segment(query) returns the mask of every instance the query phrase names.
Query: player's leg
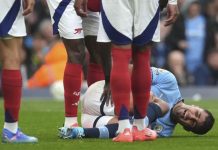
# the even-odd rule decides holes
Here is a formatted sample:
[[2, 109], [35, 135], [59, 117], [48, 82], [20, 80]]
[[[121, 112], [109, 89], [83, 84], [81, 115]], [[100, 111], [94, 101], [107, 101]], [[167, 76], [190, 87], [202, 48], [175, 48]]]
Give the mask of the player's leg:
[[89, 52], [89, 59], [87, 75], [87, 80], [88, 86], [89, 86], [97, 81], [104, 80], [104, 74], [101, 62], [100, 53], [96, 40], [98, 38], [95, 36], [86, 36], [85, 39], [86, 46]]
[[5, 116], [5, 120], [2, 138], [3, 143], [4, 142], [37, 142], [37, 140], [35, 137], [31, 137], [27, 136], [20, 131], [18, 127], [19, 112], [20, 108], [22, 89], [22, 78], [21, 74], [20, 67], [22, 60], [21, 61], [22, 45], [22, 38], [15, 38], [9, 37], [12, 39], [0, 39], [0, 51], [2, 62], [2, 69], [3, 67], [2, 74], [2, 85], [4, 104]]
[[144, 120], [146, 116], [147, 108], [149, 100], [150, 94], [151, 82], [150, 59], [150, 51], [151, 47], [147, 47], [150, 45], [146, 44], [153, 40], [155, 33], [159, 20], [159, 14], [158, 1], [146, 1], [140, 0], [135, 2], [134, 30], [133, 49], [133, 60], [132, 83], [132, 89], [134, 105], [134, 117], [135, 119], [133, 125], [135, 126], [133, 136], [134, 140], [148, 140], [144, 135], [144, 130], [147, 131]]
[[85, 55], [84, 47], [84, 43], [83, 39], [76, 39], [78, 40], [72, 39], [66, 39], [62, 38], [65, 45], [67, 51], [68, 59], [65, 67], [64, 76], [63, 83], [64, 81], [64, 87], [65, 107], [65, 122], [64, 126], [68, 127], [73, 125], [74, 127], [77, 123], [77, 114], [78, 102], [80, 98], [80, 93], [82, 78], [82, 66], [84, 61]]
[[[83, 126], [84, 124], [83, 128], [79, 127], [75, 129], [75, 130], [71, 132], [74, 133], [73, 138], [80, 133], [81, 137], [84, 138], [111, 138], [115, 137], [117, 132], [118, 126], [118, 121], [116, 117], [108, 116], [102, 116], [96, 117], [85, 114], [83, 114], [83, 119], [82, 123], [84, 123]], [[147, 126], [153, 122], [156, 121], [157, 118], [163, 117], [165, 113], [163, 111], [161, 108], [162, 106], [152, 102], [153, 103], [149, 103], [147, 111], [147, 116], [144, 121], [146, 125]], [[86, 126], [84, 125], [89, 123], [91, 122], [96, 123], [90, 126]], [[147, 133], [151, 132], [156, 135], [157, 134], [149, 130]], [[165, 102], [164, 102], [164, 103], [168, 104]]]
[[99, 12], [96, 12], [88, 11], [88, 17], [84, 18], [83, 19], [83, 26], [85, 38], [85, 43], [86, 47], [89, 52], [89, 59], [87, 75], [87, 80], [88, 86], [89, 86], [97, 81], [102, 80], [104, 80], [104, 75], [102, 67], [101, 62], [100, 50], [98, 44], [96, 40], [99, 26]]
[[133, 64], [132, 77], [131, 82], [132, 80], [132, 93], [133, 97], [134, 113], [134, 120], [133, 124], [139, 131], [143, 131], [146, 127], [144, 119], [145, 119], [146, 115], [147, 106], [149, 101], [150, 94], [151, 80], [150, 61], [150, 48], [134, 46], [133, 53], [133, 60], [132, 58]]
[[116, 124], [110, 124], [103, 126], [91, 128], [83, 128], [81, 127], [69, 128], [66, 130], [61, 132], [65, 132], [61, 135], [65, 135], [61, 138], [69, 139], [82, 138], [99, 138], [103, 139], [108, 138], [114, 138], [116, 135], [118, 127], [118, 123], [114, 123]]
[[4, 100], [5, 116], [5, 123], [4, 128], [8, 129], [14, 133], [16, 133], [18, 128], [18, 118], [21, 100], [22, 80], [20, 69], [21, 58], [20, 57], [20, 50], [17, 50], [21, 47], [20, 46], [17, 41], [18, 41], [18, 38], [14, 38], [12, 39], [4, 40], [0, 40], [0, 48], [2, 56], [2, 62], [3, 66], [2, 75], [2, 89], [4, 94], [3, 96]]
[[[131, 50], [132, 28], [132, 21], [133, 23], [132, 13], [129, 9], [130, 5], [129, 1], [125, 1], [121, 0], [119, 1], [111, 0], [113, 1], [102, 0], [102, 7], [101, 16], [103, 26], [106, 33], [109, 38], [112, 42], [112, 61], [111, 80], [111, 86], [112, 98], [114, 102], [115, 106], [115, 112], [119, 120], [119, 124], [118, 131], [120, 134], [113, 140], [118, 141], [126, 141], [132, 142], [131, 131], [131, 126], [129, 120], [130, 93], [131, 87], [130, 75], [128, 70], [128, 66], [131, 56]], [[129, 137], [125, 139], [120, 137], [122, 136], [124, 132], [128, 132]], [[118, 11], [111, 11], [112, 8]]]
[[[110, 116], [95, 116], [86, 114], [82, 114], [82, 118], [81, 123], [82, 123], [82, 127], [68, 128], [69, 129], [63, 128], [62, 132], [65, 134], [62, 134], [62, 138], [74, 139], [77, 138], [114, 138], [116, 135], [118, 127], [118, 121], [116, 117]], [[146, 126], [147, 126], [157, 119], [157, 118], [162, 117], [164, 115], [161, 109], [161, 106], [155, 103], [149, 103], [147, 111], [147, 117], [145, 118]]]
[[72, 139], [77, 138], [111, 138], [115, 137], [117, 129], [118, 129], [118, 121], [116, 117], [112, 116], [97, 116], [86, 114], [82, 114], [81, 120], [82, 126], [82, 127], [69, 128], [65, 128], [63, 127], [59, 129], [62, 132], [61, 137], [62, 138]]
[[22, 1], [20, 0], [12, 1], [2, 1], [1, 6], [0, 21], [1, 19], [0, 26], [0, 52], [3, 71], [2, 69], [2, 86], [4, 102], [5, 118], [4, 128], [2, 132], [2, 142], [18, 143], [33, 142], [38, 142], [37, 138], [28, 136], [22, 133], [18, 127], [19, 112], [20, 108], [21, 99], [22, 83], [22, 79], [20, 69], [21, 61], [22, 37], [26, 35], [26, 31], [25, 26], [24, 17], [22, 14]]
[[78, 103], [80, 96], [81, 81], [82, 69], [83, 61], [84, 63], [85, 53], [84, 38], [82, 26], [82, 19], [76, 15], [74, 8], [74, 1], [68, 0], [64, 1], [56, 0], [47, 0], [50, 12], [53, 25], [53, 33], [55, 34], [59, 33], [63, 41], [67, 52], [68, 58], [65, 68], [64, 75], [64, 86], [65, 94], [64, 92], [65, 98], [65, 121], [64, 126], [68, 127], [71, 126], [77, 126], [77, 111]]

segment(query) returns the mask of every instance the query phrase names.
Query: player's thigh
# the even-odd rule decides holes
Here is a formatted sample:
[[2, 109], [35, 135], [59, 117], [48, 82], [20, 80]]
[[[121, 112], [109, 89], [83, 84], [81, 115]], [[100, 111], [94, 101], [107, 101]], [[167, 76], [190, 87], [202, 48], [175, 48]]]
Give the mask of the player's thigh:
[[108, 36], [105, 30], [103, 25], [102, 20], [101, 13], [100, 16], [100, 20], [99, 27], [97, 35], [97, 42], [108, 43], [112, 42], [111, 41]]
[[124, 0], [102, 0], [102, 6], [101, 17], [103, 26], [105, 31], [112, 42], [119, 44], [127, 44], [131, 43], [132, 37], [133, 16], [132, 6], [130, 1]]
[[12, 37], [9, 39], [0, 39], [0, 48], [1, 60], [5, 62], [3, 63], [9, 62], [6, 64], [10, 64], [10, 61], [12, 66], [14, 62], [15, 63], [20, 63], [21, 59], [22, 49], [22, 37]]
[[74, 7], [74, 1], [66, 0], [68, 1], [56, 0], [47, 0], [48, 5], [52, 21], [53, 25], [53, 33], [55, 34], [59, 33], [60, 36], [66, 39], [79, 39], [84, 38], [84, 35], [82, 25], [82, 19], [76, 13]]
[[100, 16], [99, 12], [96, 12], [88, 11], [88, 16], [84, 18], [83, 19], [82, 26], [83, 24], [84, 35], [87, 36], [97, 36], [98, 31], [99, 27], [99, 16]]
[[137, 45], [142, 45], [148, 42], [153, 41], [157, 42], [160, 40], [159, 21], [160, 14], [159, 5], [159, 0], [138, 0], [134, 2], [136, 3], [135, 4], [134, 25], [134, 39], [133, 43]]
[[90, 128], [103, 126], [108, 124], [109, 121], [113, 119], [113, 116], [95, 116], [87, 114], [82, 114], [81, 119], [81, 121], [82, 127], [86, 128]]

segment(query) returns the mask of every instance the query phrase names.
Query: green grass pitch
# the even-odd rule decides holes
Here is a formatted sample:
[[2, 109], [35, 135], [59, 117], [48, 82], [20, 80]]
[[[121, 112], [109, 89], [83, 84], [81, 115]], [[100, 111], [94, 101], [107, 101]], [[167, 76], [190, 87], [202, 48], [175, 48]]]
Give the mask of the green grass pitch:
[[[88, 139], [66, 140], [59, 139], [57, 136], [57, 129], [62, 126], [64, 117], [64, 106], [63, 102], [59, 102], [50, 100], [24, 100], [22, 104], [20, 116], [20, 120], [19, 124], [23, 131], [28, 134], [33, 135], [39, 138], [39, 143], [35, 144], [4, 144], [0, 143], [0, 150], [63, 150], [67, 149], [72, 150], [80, 150], [84, 149], [89, 150], [103, 150], [107, 149], [114, 150], [119, 149], [130, 150], [135, 150], [139, 149], [144, 150], [194, 150], [218, 150], [218, 126], [216, 122], [213, 130], [207, 134], [203, 136], [197, 136], [187, 132], [182, 129], [181, 126], [177, 126], [173, 136], [170, 138], [160, 138], [155, 141], [149, 142], [120, 143], [115, 143], [110, 140], [112, 139]], [[206, 101], [201, 101], [197, 102], [193, 101], [187, 101], [187, 103], [201, 106], [209, 109], [213, 113], [216, 120], [218, 119], [218, 100], [210, 100]], [[0, 123], [2, 129], [3, 123], [3, 102], [4, 101], [0, 100]]]

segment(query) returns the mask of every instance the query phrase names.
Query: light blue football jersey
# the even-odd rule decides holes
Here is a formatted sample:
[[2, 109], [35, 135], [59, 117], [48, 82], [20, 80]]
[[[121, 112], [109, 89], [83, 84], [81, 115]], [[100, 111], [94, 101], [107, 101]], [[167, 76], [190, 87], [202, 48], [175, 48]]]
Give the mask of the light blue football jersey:
[[159, 118], [154, 122], [151, 124], [151, 128], [154, 130], [156, 130], [160, 138], [161, 137], [166, 137], [171, 136], [174, 130], [176, 124], [172, 122], [172, 121], [170, 118], [170, 111], [173, 106], [177, 103], [182, 100], [181, 94], [178, 86], [177, 81], [174, 75], [170, 72], [166, 70], [158, 68], [153, 67], [151, 68], [152, 74], [152, 84], [151, 89], [154, 95], [167, 102], [169, 106], [170, 109], [164, 117]]

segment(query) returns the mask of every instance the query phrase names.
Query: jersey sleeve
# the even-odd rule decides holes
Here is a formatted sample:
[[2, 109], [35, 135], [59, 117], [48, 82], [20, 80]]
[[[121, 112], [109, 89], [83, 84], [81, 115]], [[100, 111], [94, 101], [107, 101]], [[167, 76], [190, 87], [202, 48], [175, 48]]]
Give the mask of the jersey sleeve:
[[156, 131], [158, 135], [158, 137], [168, 137], [172, 136], [175, 126], [176, 125], [167, 125], [163, 123], [159, 122], [161, 121], [158, 121], [151, 123], [151, 129]]

